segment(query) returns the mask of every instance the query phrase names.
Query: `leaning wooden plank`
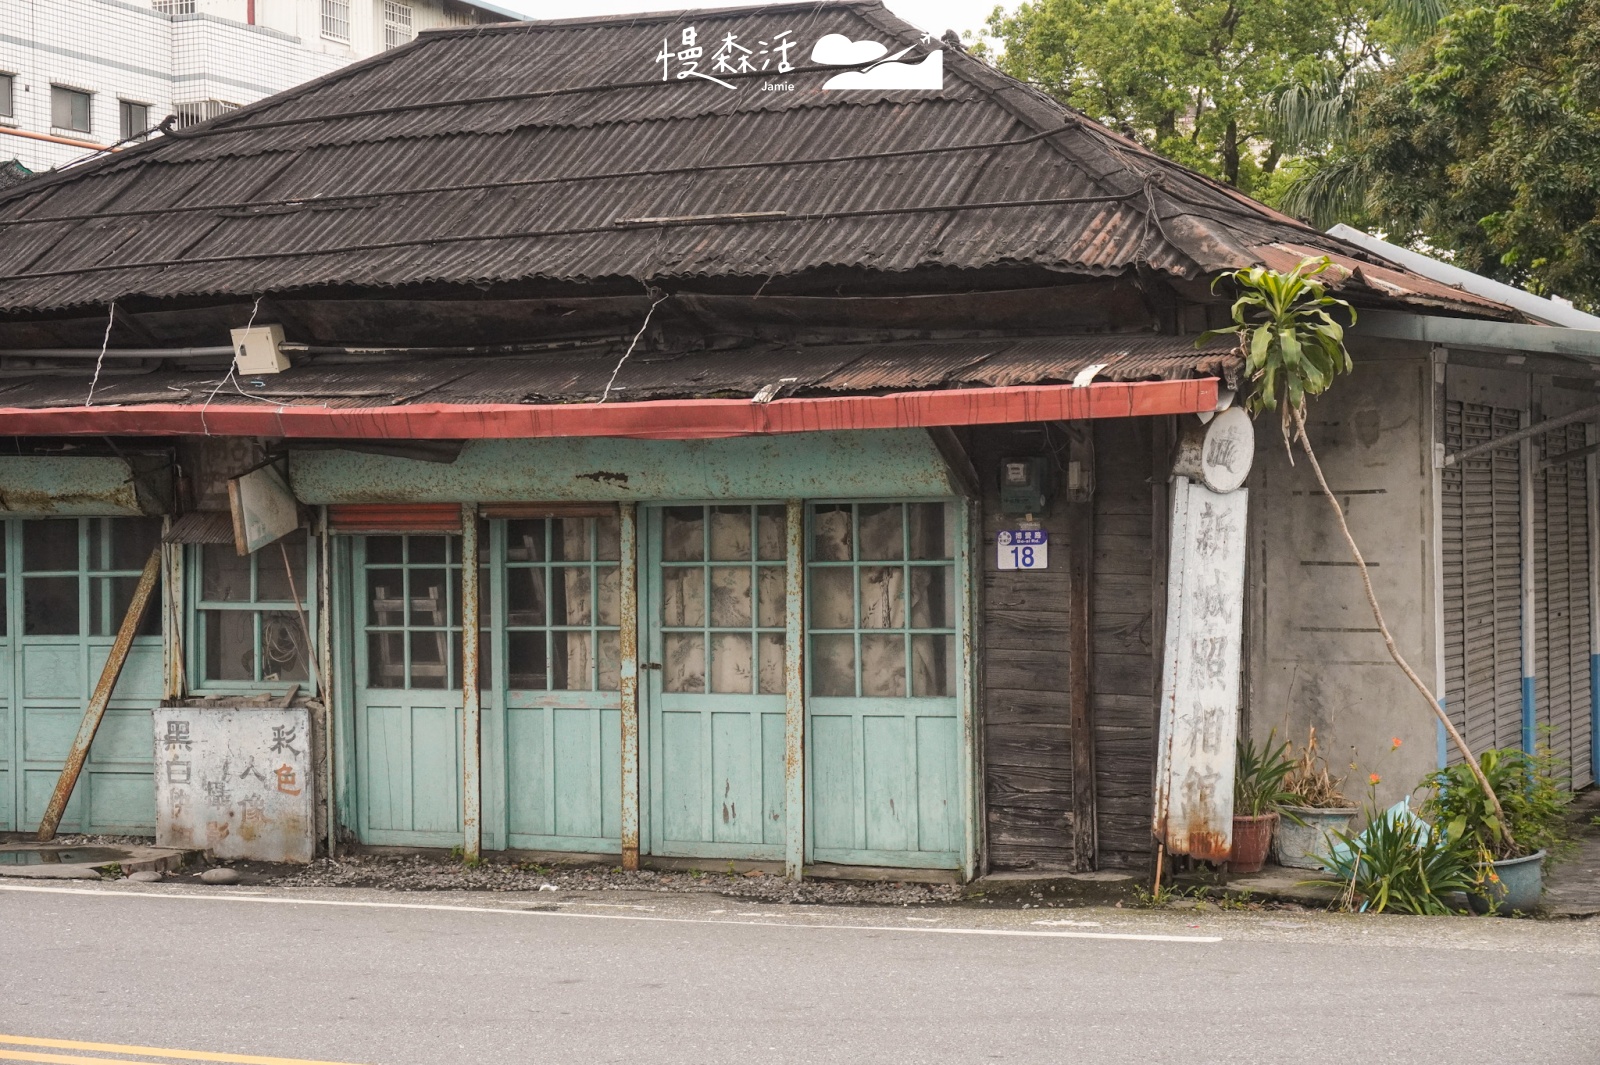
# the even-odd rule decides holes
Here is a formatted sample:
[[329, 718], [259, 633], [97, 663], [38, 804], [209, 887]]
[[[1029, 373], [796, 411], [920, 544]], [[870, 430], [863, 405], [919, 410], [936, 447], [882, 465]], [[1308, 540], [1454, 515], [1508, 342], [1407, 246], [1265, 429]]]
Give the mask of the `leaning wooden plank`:
[[158, 579], [161, 566], [161, 549], [159, 544], [152, 552], [144, 568], [81, 723], [39, 827], [36, 839], [42, 843], [53, 839], [75, 786], [124, 665]]

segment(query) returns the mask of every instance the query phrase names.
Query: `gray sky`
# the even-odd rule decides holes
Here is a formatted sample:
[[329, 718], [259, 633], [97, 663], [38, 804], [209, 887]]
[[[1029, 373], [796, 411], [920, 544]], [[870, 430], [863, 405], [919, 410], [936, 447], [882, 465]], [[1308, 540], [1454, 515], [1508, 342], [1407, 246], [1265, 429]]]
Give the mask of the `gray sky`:
[[[681, 9], [747, 6], [757, 0], [576, 0], [492, 0], [497, 6], [514, 10], [530, 18], [567, 18], [594, 15]], [[940, 36], [945, 29], [980, 30], [998, 0], [886, 0], [886, 5], [903, 19], [924, 30]], [[1014, 8], [1015, 2], [1004, 4]]]

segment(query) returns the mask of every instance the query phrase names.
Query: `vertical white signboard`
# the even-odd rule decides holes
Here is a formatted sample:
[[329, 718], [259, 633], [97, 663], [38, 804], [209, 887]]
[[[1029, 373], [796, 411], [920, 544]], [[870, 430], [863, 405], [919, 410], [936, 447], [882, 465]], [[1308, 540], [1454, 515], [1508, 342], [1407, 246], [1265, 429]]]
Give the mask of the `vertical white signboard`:
[[1227, 859], [1231, 846], [1233, 784], [1240, 671], [1246, 539], [1247, 489], [1219, 493], [1183, 477], [1175, 478], [1162, 701], [1160, 717], [1155, 831], [1169, 852], [1215, 861]]

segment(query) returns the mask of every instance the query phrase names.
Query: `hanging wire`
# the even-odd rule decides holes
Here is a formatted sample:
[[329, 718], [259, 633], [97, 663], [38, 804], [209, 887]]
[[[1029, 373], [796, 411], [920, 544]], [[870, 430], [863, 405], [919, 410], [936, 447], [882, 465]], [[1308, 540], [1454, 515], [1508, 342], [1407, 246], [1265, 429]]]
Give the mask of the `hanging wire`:
[[109, 309], [107, 326], [103, 338], [102, 347], [97, 360], [85, 403], [85, 406], [92, 406], [94, 393], [108, 347], [110, 333], [113, 329], [116, 307], [115, 301], [112, 301]]
[[607, 400], [622, 367], [644, 334], [655, 308], [668, 298], [670, 294], [663, 294], [651, 304], [638, 331], [616, 365], [599, 401], [603, 403]]
[[[201, 413], [202, 431], [203, 435], [209, 435], [209, 431], [206, 421], [206, 409], [224, 385], [234, 378], [236, 361], [230, 361], [228, 370], [224, 377], [219, 381], [202, 405]], [[246, 330], [251, 328], [258, 312], [262, 296], [257, 296], [252, 307], [252, 311], [246, 326]]]

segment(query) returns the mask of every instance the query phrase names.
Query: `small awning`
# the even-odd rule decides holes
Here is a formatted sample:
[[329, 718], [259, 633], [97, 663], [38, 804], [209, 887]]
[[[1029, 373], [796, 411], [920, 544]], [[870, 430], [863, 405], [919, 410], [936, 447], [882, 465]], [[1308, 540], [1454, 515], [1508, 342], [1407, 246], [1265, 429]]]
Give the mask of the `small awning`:
[[374, 407], [333, 407], [300, 403], [99, 405], [33, 409], [0, 407], [0, 430], [9, 435], [213, 435], [340, 439], [497, 439], [567, 437], [622, 437], [656, 439], [700, 439], [807, 432], [995, 424], [1194, 413], [1215, 410], [1219, 385], [1217, 378], [1092, 383], [1081, 386], [1059, 384], [780, 399], [764, 403], [749, 399], [704, 399], [562, 404], [420, 404]]

